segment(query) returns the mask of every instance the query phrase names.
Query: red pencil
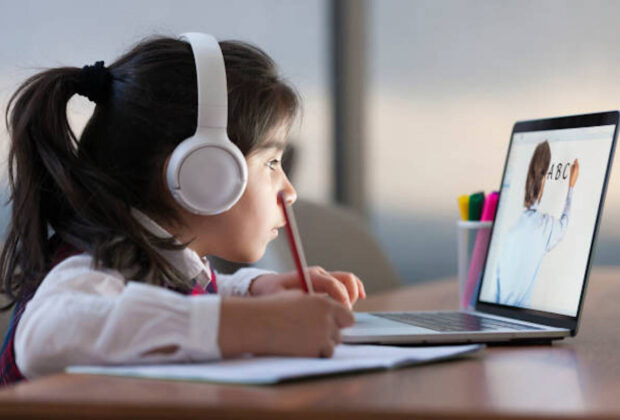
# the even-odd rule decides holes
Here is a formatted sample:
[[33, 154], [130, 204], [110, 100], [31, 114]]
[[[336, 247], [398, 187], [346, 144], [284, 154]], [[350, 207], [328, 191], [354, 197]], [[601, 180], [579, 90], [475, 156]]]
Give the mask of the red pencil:
[[282, 209], [285, 219], [286, 224], [285, 226], [290, 250], [298, 273], [302, 288], [307, 293], [313, 293], [313, 288], [308, 273], [306, 261], [300, 238], [293, 211], [291, 207], [287, 202], [284, 192], [280, 191], [278, 194], [278, 201]]

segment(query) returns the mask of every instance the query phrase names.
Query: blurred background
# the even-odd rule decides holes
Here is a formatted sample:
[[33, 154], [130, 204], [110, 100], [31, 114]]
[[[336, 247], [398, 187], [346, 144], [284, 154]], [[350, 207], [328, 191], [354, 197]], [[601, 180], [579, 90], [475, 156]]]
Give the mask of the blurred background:
[[[322, 204], [339, 204], [353, 209], [376, 237], [405, 284], [456, 275], [456, 196], [480, 190], [490, 191], [498, 188], [512, 125], [519, 120], [607, 110], [620, 108], [620, 52], [619, 1], [594, 0], [483, 1], [419, 0], [197, 0], [17, 1], [0, 0], [0, 105], [3, 113], [10, 95], [25, 78], [43, 68], [65, 65], [82, 66], [102, 59], [109, 63], [143, 37], [155, 34], [173, 35], [192, 30], [212, 33], [219, 39], [240, 39], [258, 45], [274, 58], [284, 76], [297, 88], [304, 101], [303, 117], [290, 135], [295, 147], [294, 181], [300, 197]], [[620, 171], [613, 170], [594, 264], [618, 264], [620, 260]], [[71, 122], [78, 133], [92, 111], [92, 103], [76, 96], [69, 104]], [[0, 132], [3, 192], [6, 200], [6, 153], [8, 140], [4, 123]], [[8, 222], [9, 208], [0, 208], [0, 228], [3, 232]]]

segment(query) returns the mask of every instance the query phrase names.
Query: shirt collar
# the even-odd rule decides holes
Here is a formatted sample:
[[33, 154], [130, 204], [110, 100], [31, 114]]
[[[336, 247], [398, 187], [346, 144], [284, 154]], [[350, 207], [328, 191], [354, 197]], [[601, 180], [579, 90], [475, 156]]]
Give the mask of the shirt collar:
[[[206, 257], [201, 257], [194, 251], [188, 247], [178, 250], [158, 249], [158, 252], [173, 266], [181, 273], [185, 275], [190, 279], [195, 279], [204, 288], [211, 280], [211, 271], [209, 262]], [[133, 217], [146, 229], [154, 235], [160, 238], [172, 238], [171, 234], [152, 219], [137, 209], [132, 208], [131, 211]]]

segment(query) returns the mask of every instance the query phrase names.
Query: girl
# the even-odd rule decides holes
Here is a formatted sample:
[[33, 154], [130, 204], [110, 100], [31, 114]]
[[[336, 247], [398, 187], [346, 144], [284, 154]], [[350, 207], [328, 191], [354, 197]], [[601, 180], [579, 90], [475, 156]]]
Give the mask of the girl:
[[576, 158], [570, 168], [569, 184], [563, 211], [559, 219], [555, 218], [551, 214], [543, 213], [538, 209], [543, 193], [551, 159], [551, 151], [548, 141], [543, 141], [537, 145], [529, 163], [525, 187], [525, 192], [523, 204], [524, 210], [514, 226], [508, 232], [500, 250], [498, 263], [495, 274], [495, 301], [500, 304], [530, 308], [532, 297], [541, 263], [545, 255], [553, 249], [565, 236], [568, 225], [573, 191], [579, 175], [579, 164]]
[[[0, 380], [4, 384], [63, 370], [68, 365], [201, 361], [245, 353], [329, 357], [340, 340], [340, 329], [353, 324], [352, 304], [366, 296], [362, 282], [350, 272], [328, 272], [317, 266], [309, 270], [314, 289], [332, 297], [301, 294], [296, 273], [277, 274], [249, 268], [228, 276], [215, 274], [204, 256], [214, 255], [228, 260], [251, 263], [259, 259], [283, 222], [276, 195], [283, 190], [292, 204], [297, 194], [279, 165], [289, 129], [299, 106], [295, 92], [277, 76], [273, 61], [259, 49], [240, 42], [219, 42], [224, 57], [228, 96], [228, 136], [244, 154], [248, 170], [248, 184], [240, 200], [228, 211], [211, 217], [194, 214], [176, 202], [166, 184], [166, 170], [174, 147], [197, 130], [197, 75], [191, 45], [174, 38], [154, 38], [142, 42], [107, 68], [101, 62], [80, 69], [68, 67], [53, 69], [32, 76], [15, 92], [6, 111], [11, 143], [8, 166], [13, 215], [0, 261], [5, 292], [15, 307], [0, 358]], [[97, 105], [78, 142], [69, 125], [66, 116], [67, 101], [75, 94], [84, 95]]]

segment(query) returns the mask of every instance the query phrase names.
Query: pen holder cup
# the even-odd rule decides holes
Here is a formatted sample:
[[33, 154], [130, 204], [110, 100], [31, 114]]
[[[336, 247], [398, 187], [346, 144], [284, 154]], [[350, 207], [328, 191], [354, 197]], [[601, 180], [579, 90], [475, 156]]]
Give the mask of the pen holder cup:
[[472, 309], [475, 305], [481, 274], [486, 256], [492, 223], [492, 221], [463, 221], [459, 220], [457, 223], [457, 248], [458, 278], [458, 296], [460, 309]]

